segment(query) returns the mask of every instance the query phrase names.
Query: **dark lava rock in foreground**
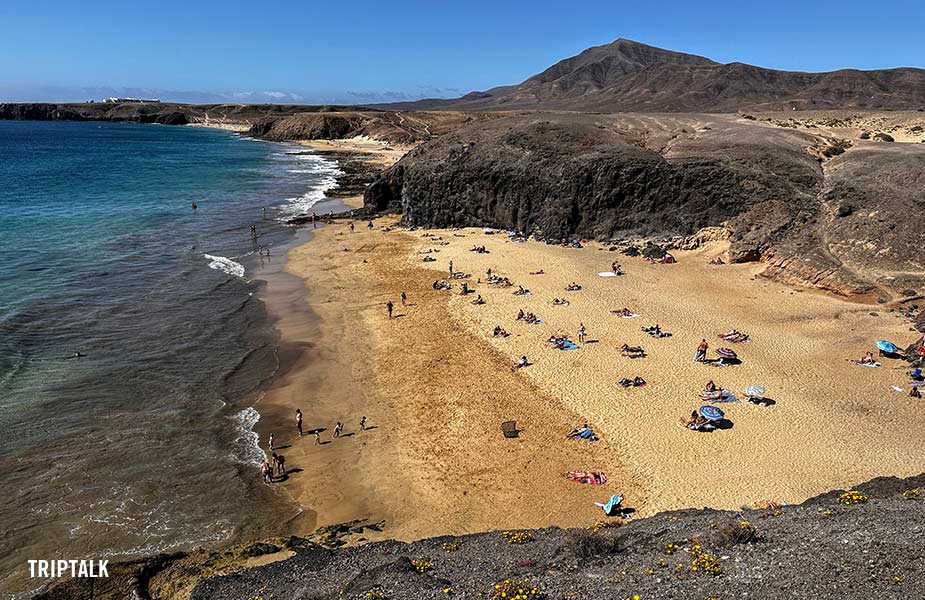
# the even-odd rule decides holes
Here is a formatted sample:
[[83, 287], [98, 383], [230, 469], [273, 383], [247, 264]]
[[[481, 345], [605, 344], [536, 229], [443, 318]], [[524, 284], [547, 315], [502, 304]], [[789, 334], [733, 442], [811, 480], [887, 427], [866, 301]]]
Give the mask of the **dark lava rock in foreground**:
[[857, 488], [867, 500], [850, 506], [839, 502], [840, 491], [820, 496], [798, 506], [725, 512], [709, 510], [666, 513], [611, 528], [592, 530], [545, 529], [531, 532], [532, 540], [513, 545], [499, 532], [424, 540], [412, 543], [384, 542], [333, 550], [314, 545], [305, 547], [290, 559], [227, 576], [204, 580], [194, 589], [192, 600], [267, 598], [282, 599], [357, 599], [494, 598], [494, 586], [508, 580], [527, 580], [539, 598], [556, 599], [620, 600], [637, 594], [643, 599], [704, 599], [713, 598], [881, 600], [925, 597], [925, 555], [921, 551], [925, 521], [925, 476], [910, 479], [880, 478]]

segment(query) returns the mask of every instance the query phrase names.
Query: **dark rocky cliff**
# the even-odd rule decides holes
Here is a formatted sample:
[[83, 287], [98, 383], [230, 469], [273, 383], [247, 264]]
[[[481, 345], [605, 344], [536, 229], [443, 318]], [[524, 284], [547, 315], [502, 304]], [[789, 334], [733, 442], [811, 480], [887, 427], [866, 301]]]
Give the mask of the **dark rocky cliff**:
[[923, 216], [922, 195], [915, 186], [900, 189], [900, 171], [910, 182], [925, 178], [925, 150], [918, 143], [835, 152], [832, 141], [811, 132], [770, 126], [730, 116], [681, 115], [581, 115], [569, 113], [536, 113], [469, 125], [416, 148], [368, 187], [365, 199], [369, 210], [399, 212], [408, 226], [486, 226], [517, 230], [551, 241], [577, 237], [603, 239], [691, 234], [706, 226], [726, 226], [730, 231], [732, 261], [778, 258], [773, 274], [793, 283], [805, 283], [844, 295], [870, 292], [873, 280], [890, 281], [890, 271], [910, 274], [919, 284], [924, 271], [917, 249], [925, 240], [919, 227], [904, 216]]
[[[262, 599], [334, 600], [472, 598], [501, 599], [497, 585], [527, 579], [527, 589], [537, 589], [533, 599], [577, 598], [598, 600], [632, 598], [655, 599], [755, 598], [765, 600], [817, 599], [824, 600], [887, 600], [925, 597], [925, 556], [920, 549], [925, 519], [925, 476], [906, 479], [880, 478], [857, 487], [859, 495], [841, 496], [841, 491], [824, 494], [797, 506], [751, 508], [738, 511], [690, 510], [667, 513], [589, 530], [546, 529], [523, 533], [514, 545], [498, 532], [428, 539], [409, 543], [390, 541], [340, 548], [338, 535], [317, 536], [324, 545], [297, 538], [233, 549], [164, 555], [110, 566], [110, 579], [99, 581], [83, 579], [57, 583], [38, 600], [119, 599], [169, 600], [192, 590], [191, 600]], [[287, 560], [244, 570], [240, 564], [249, 557], [276, 552], [283, 547], [296, 554]], [[363, 528], [341, 527], [345, 533]]]

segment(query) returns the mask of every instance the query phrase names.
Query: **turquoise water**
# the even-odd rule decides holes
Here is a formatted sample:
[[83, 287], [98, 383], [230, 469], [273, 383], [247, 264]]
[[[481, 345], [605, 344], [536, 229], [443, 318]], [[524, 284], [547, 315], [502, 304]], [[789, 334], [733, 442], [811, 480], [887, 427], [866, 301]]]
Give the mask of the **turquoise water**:
[[278, 499], [256, 481], [251, 463], [259, 457], [250, 428], [258, 415], [250, 406], [277, 366], [275, 336], [259, 297], [260, 283], [249, 280], [260, 246], [272, 247], [289, 239], [281, 219], [309, 208], [333, 182], [334, 165], [298, 148], [249, 140], [228, 132], [194, 128], [125, 124], [0, 122], [0, 382], [0, 532], [0, 591], [23, 591], [36, 584], [21, 579], [28, 558], [99, 558], [147, 553], [272, 530], [279, 518], [266, 509]]

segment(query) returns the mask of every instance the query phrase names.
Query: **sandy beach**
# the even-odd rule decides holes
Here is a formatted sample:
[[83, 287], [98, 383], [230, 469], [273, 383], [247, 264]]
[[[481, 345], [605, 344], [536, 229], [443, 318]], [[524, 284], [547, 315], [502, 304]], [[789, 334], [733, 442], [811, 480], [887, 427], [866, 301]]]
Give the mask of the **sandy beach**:
[[[383, 231], [393, 220], [377, 219], [373, 230], [360, 221], [352, 234], [344, 221], [317, 230], [312, 241], [290, 251], [287, 271], [305, 281], [303, 300], [317, 319], [302, 331], [283, 335], [302, 342], [305, 358], [274, 386], [260, 407], [263, 430], [275, 430], [290, 468], [301, 469], [280, 485], [311, 513], [303, 529], [361, 518], [385, 524], [379, 537], [404, 539], [504, 528], [587, 525], [604, 514], [592, 504], [619, 493], [641, 515], [687, 507], [733, 508], [772, 501], [793, 503], [834, 488], [847, 487], [880, 475], [908, 476], [923, 470], [925, 455], [918, 442], [925, 429], [918, 401], [889, 388], [904, 383], [904, 363], [888, 360], [878, 369], [850, 364], [882, 338], [904, 345], [916, 336], [895, 312], [791, 289], [757, 277], [761, 265], [708, 265], [709, 260], [725, 251], [721, 241], [691, 252], [677, 252], [678, 265], [659, 265], [605, 251], [597, 245], [573, 249], [510, 241], [504, 233], [486, 235], [481, 231]], [[743, 402], [721, 404], [733, 428], [709, 433], [691, 432], [678, 421], [702, 404], [697, 394], [708, 380], [736, 393], [751, 382], [767, 386], [772, 407]], [[743, 364], [719, 368], [690, 361], [702, 337], [715, 347], [734, 346]], [[431, 283], [446, 276], [450, 259], [487, 303], [477, 306], [457, 291], [433, 291]], [[567, 334], [576, 342], [579, 323], [586, 325], [590, 342], [570, 351], [556, 350], [544, 341], [551, 335]], [[608, 474], [605, 486], [579, 485], [562, 476], [570, 469], [598, 469]], [[323, 426], [322, 445], [293, 436], [295, 408], [305, 413], [305, 430]], [[568, 431], [588, 421], [602, 440], [592, 443], [564, 439]], [[751, 335], [752, 342], [732, 345], [716, 336], [734, 327]], [[522, 432], [519, 439], [504, 439], [499, 423], [515, 418]], [[643, 345], [648, 357], [634, 360], [620, 355], [621, 344]], [[511, 278], [513, 289], [484, 284], [486, 270]], [[514, 319], [519, 308], [536, 313], [545, 323], [530, 326]], [[655, 340], [640, 330], [657, 322], [671, 337]], [[616, 381], [640, 375], [649, 385], [625, 390]], [[624, 277], [600, 277], [615, 258], [623, 264]], [[332, 441], [331, 429], [336, 421], [344, 421], [346, 436]], [[609, 311], [628, 307], [642, 316], [625, 320]], [[524, 353], [533, 364], [514, 373], [510, 366]], [[504, 340], [490, 336], [496, 324], [515, 334]], [[518, 284], [532, 291], [528, 297], [512, 295]], [[391, 299], [397, 316], [389, 320], [384, 306]], [[372, 430], [359, 431], [358, 420], [365, 415]], [[469, 252], [472, 245], [486, 245], [489, 254]], [[552, 306], [553, 297], [568, 298], [569, 306]], [[579, 292], [564, 291], [572, 280], [583, 286]], [[400, 306], [400, 292], [408, 293], [409, 306]]]

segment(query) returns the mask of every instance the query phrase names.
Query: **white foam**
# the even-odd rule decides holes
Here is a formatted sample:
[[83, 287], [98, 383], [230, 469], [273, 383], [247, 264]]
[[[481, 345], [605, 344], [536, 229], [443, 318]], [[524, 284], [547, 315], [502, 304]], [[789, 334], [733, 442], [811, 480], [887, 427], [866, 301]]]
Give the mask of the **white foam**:
[[343, 174], [335, 162], [315, 154], [299, 154], [297, 155], [288, 155], [289, 159], [295, 159], [299, 162], [297, 167], [288, 171], [293, 174], [300, 174], [304, 173], [313, 176], [310, 189], [298, 197], [288, 198], [286, 203], [280, 208], [283, 218], [307, 213], [316, 204], [325, 199], [327, 191], [336, 186], [338, 177]]
[[205, 258], [210, 260], [209, 267], [223, 272], [227, 274], [243, 278], [245, 271], [244, 266], [226, 257], [203, 254]]
[[234, 418], [238, 425], [239, 431], [235, 441], [237, 453], [236, 459], [241, 463], [248, 464], [259, 465], [266, 457], [259, 444], [259, 436], [253, 429], [254, 425], [260, 420], [260, 414], [254, 407], [249, 407], [236, 414]]

